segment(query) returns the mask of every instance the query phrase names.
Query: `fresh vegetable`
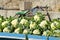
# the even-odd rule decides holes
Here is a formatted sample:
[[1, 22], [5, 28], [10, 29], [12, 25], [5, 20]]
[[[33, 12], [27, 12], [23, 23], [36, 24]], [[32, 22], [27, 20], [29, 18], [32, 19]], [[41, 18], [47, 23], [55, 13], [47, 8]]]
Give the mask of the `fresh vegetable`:
[[48, 21], [44, 20], [38, 25], [42, 28], [45, 28], [46, 24], [47, 26], [47, 22]]
[[35, 29], [36, 27], [36, 23], [31, 21], [30, 25], [30, 29]]
[[57, 19], [51, 21], [45, 20], [45, 14], [40, 13], [42, 12], [37, 12], [36, 15], [35, 15], [31, 17], [23, 17], [23, 16], [19, 18], [15, 18], [10, 16], [10, 17], [5, 18], [2, 16], [0, 16], [0, 32], [6, 32], [10, 33], [23, 34], [27, 34], [38, 35], [51, 36], [56, 36], [60, 37], [60, 18], [59, 20]]
[[14, 33], [18, 33], [16, 34], [22, 33], [22, 28], [18, 28], [16, 29], [15, 29]]
[[24, 29], [23, 34], [28, 34], [29, 32], [29, 30], [28, 29]]
[[39, 29], [35, 29], [33, 32], [33, 34], [38, 34], [36, 35], [40, 34], [40, 33]]
[[11, 28], [7, 27], [6, 26], [3, 30], [3, 32], [7, 32], [10, 33], [11, 32]]
[[11, 24], [16, 28], [16, 26], [18, 23], [18, 19], [13, 19], [15, 20], [12, 20]]
[[23, 24], [21, 25], [27, 24], [28, 21], [25, 19], [21, 19], [20, 24]]

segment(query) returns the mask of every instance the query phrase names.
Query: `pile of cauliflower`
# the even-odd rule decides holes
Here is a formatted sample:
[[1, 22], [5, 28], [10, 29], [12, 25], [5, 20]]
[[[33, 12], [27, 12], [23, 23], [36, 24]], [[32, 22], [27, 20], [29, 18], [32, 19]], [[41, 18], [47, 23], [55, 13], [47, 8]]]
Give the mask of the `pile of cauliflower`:
[[15, 18], [12, 17], [8, 18], [4, 18], [4, 20], [1, 16], [0, 19], [0, 32], [14, 33], [19, 34], [30, 34], [37, 35], [50, 36], [60, 36], [60, 20], [58, 20], [56, 19], [51, 21], [45, 20], [45, 14], [39, 13], [38, 13], [29, 19], [25, 17]]

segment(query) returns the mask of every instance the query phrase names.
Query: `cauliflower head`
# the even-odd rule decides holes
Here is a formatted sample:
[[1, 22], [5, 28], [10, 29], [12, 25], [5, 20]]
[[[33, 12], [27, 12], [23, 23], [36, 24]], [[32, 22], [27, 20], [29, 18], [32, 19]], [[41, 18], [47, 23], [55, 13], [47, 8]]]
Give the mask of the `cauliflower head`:
[[23, 32], [23, 34], [28, 34], [29, 32], [29, 30], [28, 29], [24, 29]]
[[10, 21], [3, 21], [5, 22], [1, 22], [3, 23], [1, 24], [4, 29], [6, 26], [9, 22]]
[[43, 20], [39, 25], [40, 27], [45, 28], [45, 25], [47, 25], [47, 21], [45, 20]]
[[39, 15], [35, 15], [34, 18], [35, 21], [39, 21], [40, 19]]
[[53, 30], [57, 28], [55, 27], [57, 27], [59, 23], [55, 21], [56, 22], [51, 23], [51, 29], [53, 29]]
[[44, 31], [42, 35], [47, 36], [49, 36], [53, 33], [51, 31], [47, 30], [45, 31]]
[[35, 29], [36, 27], [36, 23], [35, 22], [31, 22], [30, 25], [30, 29]]
[[18, 23], [18, 19], [14, 19], [11, 23], [15, 28]]
[[33, 34], [40, 34], [40, 33], [39, 29], [35, 29], [33, 32]]
[[19, 34], [20, 32], [20, 28], [16, 28], [18, 29], [15, 29], [14, 33], [15, 33]]
[[6, 26], [3, 30], [3, 32], [7, 32], [10, 33], [11, 31], [12, 30], [7, 27]]
[[21, 19], [20, 24], [23, 24], [21, 25], [27, 24], [28, 21], [25, 19]]

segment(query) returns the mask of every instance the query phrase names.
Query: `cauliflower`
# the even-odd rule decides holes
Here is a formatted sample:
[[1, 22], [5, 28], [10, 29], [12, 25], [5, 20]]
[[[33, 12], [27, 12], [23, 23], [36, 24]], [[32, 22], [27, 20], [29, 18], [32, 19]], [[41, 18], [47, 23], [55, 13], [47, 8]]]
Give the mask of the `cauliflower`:
[[46, 30], [45, 32], [44, 30], [43, 35], [46, 36], [47, 34]]
[[55, 33], [60, 33], [60, 30], [54, 30]]
[[51, 31], [47, 30], [48, 31], [44, 31], [42, 35], [46, 36], [50, 36], [51, 35]]
[[35, 21], [39, 21], [40, 19], [39, 15], [35, 15], [34, 18]]
[[43, 21], [39, 24], [40, 27], [45, 28], [45, 25], [47, 25], [47, 21], [45, 20]]
[[35, 22], [31, 22], [30, 25], [30, 29], [35, 29], [36, 27], [35, 28], [36, 24]]
[[22, 29], [20, 28], [16, 28], [18, 29], [14, 29], [16, 30], [13, 32], [18, 34], [22, 32]]
[[54, 30], [53, 33], [54, 31], [54, 36], [60, 36], [60, 30]]
[[28, 29], [24, 29], [23, 34], [28, 34], [29, 32], [29, 30]]
[[56, 25], [60, 24], [56, 21], [53, 22], [57, 24]]
[[52, 23], [51, 25], [51, 29], [54, 29], [52, 30], [56, 29], [56, 26], [54, 24], [56, 23]]
[[18, 29], [15, 29], [14, 33], [15, 33], [19, 34], [20, 32], [20, 28], [16, 28]]
[[18, 19], [14, 19], [11, 23], [15, 28], [18, 23]]
[[36, 28], [33, 32], [33, 34], [40, 34], [40, 31], [37, 29]]
[[59, 23], [55, 21], [56, 22], [51, 23], [51, 29], [54, 29], [52, 30], [56, 29], [56, 25], [57, 27]]
[[28, 21], [26, 19], [22, 19], [20, 22], [20, 24], [24, 25], [25, 23], [26, 25]]
[[1, 22], [3, 23], [1, 24], [3, 28], [10, 22], [8, 21], [3, 21], [5, 22]]
[[6, 26], [3, 30], [3, 32], [7, 32], [10, 33], [11, 31], [12, 30], [7, 27]]
[[19, 33], [20, 29], [21, 28], [16, 28], [18, 29], [15, 29], [14, 33], [15, 33], [19, 34], [20, 32]]

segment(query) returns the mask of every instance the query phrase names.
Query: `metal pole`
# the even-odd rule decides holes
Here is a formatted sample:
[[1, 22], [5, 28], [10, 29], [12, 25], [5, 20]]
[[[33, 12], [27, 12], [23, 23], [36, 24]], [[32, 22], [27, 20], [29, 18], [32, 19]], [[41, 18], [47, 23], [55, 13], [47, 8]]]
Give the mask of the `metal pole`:
[[49, 19], [50, 22], [51, 20], [48, 10], [48, 7], [46, 5], [46, 9], [47, 15]]

